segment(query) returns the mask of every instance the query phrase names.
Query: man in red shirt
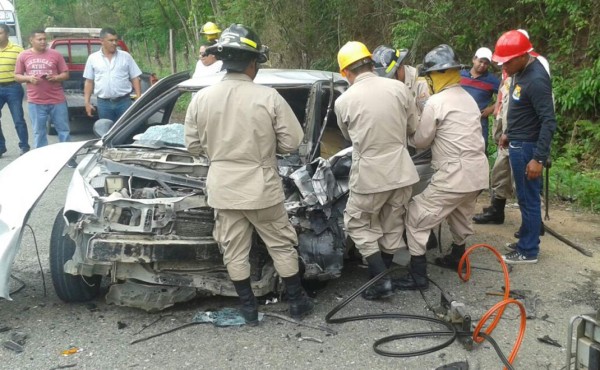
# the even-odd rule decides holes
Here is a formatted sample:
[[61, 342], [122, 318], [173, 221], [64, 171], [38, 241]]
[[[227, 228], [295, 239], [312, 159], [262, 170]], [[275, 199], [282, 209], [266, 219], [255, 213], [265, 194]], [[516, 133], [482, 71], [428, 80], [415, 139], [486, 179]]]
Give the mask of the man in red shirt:
[[[68, 68], [62, 55], [55, 50], [47, 48], [46, 35], [43, 30], [35, 30], [30, 35], [29, 40], [32, 48], [24, 51], [18, 56], [15, 68], [15, 81], [27, 84], [27, 95], [29, 115], [32, 125], [34, 136], [34, 144], [36, 148], [42, 147], [48, 144], [46, 128], [46, 124], [49, 118], [57, 130], [59, 141], [64, 142], [70, 140], [69, 120], [65, 94], [61, 83], [69, 78]], [[75, 162], [71, 160], [68, 167], [76, 166]]]

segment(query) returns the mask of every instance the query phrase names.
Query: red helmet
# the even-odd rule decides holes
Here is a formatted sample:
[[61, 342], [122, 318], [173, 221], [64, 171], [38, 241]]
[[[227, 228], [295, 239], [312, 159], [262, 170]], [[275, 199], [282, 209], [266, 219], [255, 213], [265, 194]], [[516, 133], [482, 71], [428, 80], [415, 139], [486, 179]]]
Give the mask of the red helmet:
[[492, 58], [496, 63], [504, 63], [512, 59], [520, 56], [533, 50], [533, 47], [529, 39], [522, 33], [516, 30], [510, 30], [512, 31], [505, 32], [497, 41]]

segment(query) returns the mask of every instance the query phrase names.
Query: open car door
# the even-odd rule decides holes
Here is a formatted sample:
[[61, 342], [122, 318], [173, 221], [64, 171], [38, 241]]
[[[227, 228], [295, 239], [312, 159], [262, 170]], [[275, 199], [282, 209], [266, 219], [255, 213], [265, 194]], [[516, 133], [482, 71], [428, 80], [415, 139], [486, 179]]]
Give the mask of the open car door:
[[[299, 153], [303, 163], [308, 163], [320, 156], [329, 157], [345, 147], [341, 133], [337, 127], [337, 123], [333, 109], [335, 101], [348, 86], [346, 81], [341, 81], [334, 82], [332, 73], [332, 80], [321, 80], [314, 83], [310, 90], [306, 108], [305, 131], [304, 139], [299, 148]], [[328, 142], [325, 146], [323, 140], [328, 138], [335, 143], [331, 145]], [[331, 135], [326, 135], [328, 129], [335, 134]], [[328, 150], [324, 150], [326, 145]]]

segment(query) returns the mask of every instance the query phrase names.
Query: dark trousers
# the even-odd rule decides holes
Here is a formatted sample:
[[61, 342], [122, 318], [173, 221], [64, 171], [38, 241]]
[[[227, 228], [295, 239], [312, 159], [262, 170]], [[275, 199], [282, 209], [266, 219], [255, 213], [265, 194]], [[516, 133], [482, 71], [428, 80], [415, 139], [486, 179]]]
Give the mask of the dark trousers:
[[536, 147], [536, 142], [529, 142], [511, 141], [509, 147], [509, 157], [516, 188], [517, 197], [521, 213], [522, 221], [520, 231], [520, 238], [517, 245], [517, 250], [527, 257], [537, 257], [539, 252], [539, 245], [540, 241], [539, 236], [541, 225], [541, 201], [540, 194], [542, 186], [542, 177], [532, 180], [527, 180], [526, 170], [527, 164], [532, 160]]
[[[2, 109], [6, 103], [8, 105], [19, 141], [19, 147], [23, 150], [29, 150], [30, 148], [28, 141], [28, 131], [24, 116], [23, 104], [24, 92], [22, 85], [16, 82], [13, 84], [5, 86], [0, 86], [0, 109]], [[0, 125], [0, 152], [6, 152], [6, 142]]]

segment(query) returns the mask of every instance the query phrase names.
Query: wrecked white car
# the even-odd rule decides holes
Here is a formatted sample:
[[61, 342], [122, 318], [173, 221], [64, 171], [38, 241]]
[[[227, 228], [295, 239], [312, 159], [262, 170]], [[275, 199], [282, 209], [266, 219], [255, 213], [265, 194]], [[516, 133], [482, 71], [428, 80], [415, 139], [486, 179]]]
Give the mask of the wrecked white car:
[[[94, 130], [103, 139], [82, 149], [78, 158], [80, 163], [71, 180], [64, 208], [56, 214], [50, 244], [50, 257], [52, 280], [58, 296], [66, 302], [79, 302], [94, 299], [101, 291], [101, 280], [106, 277], [110, 283], [106, 298], [109, 303], [137, 307], [150, 311], [157, 311], [200, 295], [237, 296], [222, 261], [219, 249], [212, 237], [213, 211], [206, 203], [205, 188], [208, 160], [189, 155], [183, 143], [183, 122], [186, 109], [193, 93], [220, 80], [223, 74], [190, 80], [188, 73], [180, 73], [161, 80], [147, 92], [114, 124], [101, 120], [95, 123]], [[338, 73], [302, 70], [283, 70], [261, 69], [254, 82], [274, 87], [289, 103], [304, 128], [305, 137], [297, 153], [279, 157], [279, 169], [286, 195], [286, 207], [299, 239], [298, 251], [304, 280], [326, 281], [340, 276], [348, 246], [343, 228], [343, 212], [347, 198], [351, 151], [338, 128], [333, 108], [336, 99], [349, 85]], [[255, 237], [251, 252], [252, 286], [257, 297], [279, 291], [281, 286], [269, 254], [259, 238]], [[429, 151], [413, 156], [422, 180], [414, 189], [418, 193], [426, 186], [432, 174]]]

